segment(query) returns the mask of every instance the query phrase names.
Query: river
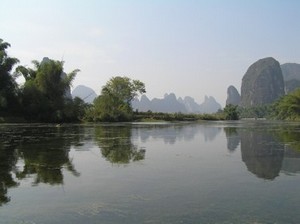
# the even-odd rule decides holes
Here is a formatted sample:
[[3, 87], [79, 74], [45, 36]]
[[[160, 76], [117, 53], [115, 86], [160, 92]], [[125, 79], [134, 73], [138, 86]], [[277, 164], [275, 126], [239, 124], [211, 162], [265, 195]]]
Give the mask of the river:
[[222, 122], [209, 122], [183, 123], [134, 123], [62, 125], [58, 126], [49, 124], [0, 124], [0, 223], [41, 224], [108, 223], [136, 224], [145, 223], [252, 223], [300, 223], [300, 123], [290, 122], [248, 121]]

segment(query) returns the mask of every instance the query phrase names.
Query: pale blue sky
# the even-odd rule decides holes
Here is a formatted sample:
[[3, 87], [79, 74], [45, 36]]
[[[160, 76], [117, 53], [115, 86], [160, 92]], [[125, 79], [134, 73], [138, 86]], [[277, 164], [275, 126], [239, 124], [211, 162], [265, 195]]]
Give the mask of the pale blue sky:
[[146, 1], [138, 0], [102, 0], [0, 0], [0, 38], [11, 44], [9, 54], [20, 59], [22, 65], [31, 66], [31, 60], [41, 60], [45, 56], [58, 60], [64, 59], [66, 73], [78, 67], [81, 71], [77, 76], [73, 86], [83, 84], [93, 88], [98, 94], [102, 86], [113, 76], [125, 76], [143, 81], [146, 85], [147, 94], [149, 98], [157, 97], [162, 98], [165, 93], [175, 92], [178, 97], [193, 96], [199, 104], [203, 101], [205, 95], [214, 96], [218, 102], [225, 105], [227, 87], [232, 84], [240, 91], [241, 80], [248, 67], [258, 59], [271, 56], [281, 63], [291, 62], [300, 63], [300, 0], [226, 0], [212, 1], [190, 0], [150, 0]]

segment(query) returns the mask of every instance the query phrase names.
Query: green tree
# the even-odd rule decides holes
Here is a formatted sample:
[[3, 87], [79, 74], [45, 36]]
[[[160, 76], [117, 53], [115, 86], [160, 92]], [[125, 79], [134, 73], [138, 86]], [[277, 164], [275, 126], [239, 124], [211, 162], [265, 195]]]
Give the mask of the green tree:
[[238, 108], [239, 116], [241, 118], [270, 118], [273, 112], [273, 105], [271, 104], [265, 104], [267, 105], [262, 105], [253, 107], [249, 107], [245, 108], [241, 107]]
[[67, 120], [65, 121], [74, 121], [78, 120], [81, 121], [85, 119], [86, 110], [90, 107], [90, 105], [84, 102], [81, 98], [77, 97], [73, 98], [75, 99], [67, 99], [65, 103], [64, 114]]
[[275, 110], [275, 118], [285, 120], [299, 120], [300, 118], [300, 89], [298, 89], [293, 92], [289, 94], [282, 97], [281, 99], [276, 102], [274, 106]]
[[229, 104], [225, 106], [224, 110], [225, 120], [237, 120], [239, 119], [238, 106], [236, 105]]
[[132, 100], [138, 95], [146, 92], [144, 83], [138, 80], [131, 80], [130, 78], [117, 76], [110, 79], [102, 89], [101, 94], [98, 98], [95, 99], [94, 104], [95, 113], [99, 120], [106, 121], [123, 121], [130, 120], [133, 114], [133, 110], [131, 104]]
[[0, 112], [16, 112], [18, 109], [18, 93], [19, 93], [17, 84], [14, 77], [12, 76], [11, 71], [14, 65], [16, 65], [19, 61], [15, 58], [9, 57], [6, 51], [7, 48], [10, 47], [10, 44], [0, 39]]
[[66, 92], [70, 89], [71, 84], [79, 70], [77, 69], [68, 74], [64, 73], [63, 66], [63, 62], [47, 59], [49, 58], [44, 58], [42, 62], [34, 61], [33, 60], [34, 68], [27, 68], [23, 66], [19, 66], [16, 70], [17, 74], [22, 74], [26, 81], [23, 88], [23, 105], [25, 114], [30, 118], [34, 118], [42, 121], [59, 122], [63, 121], [69, 118], [68, 115], [69, 114], [70, 100], [72, 104], [72, 99], [68, 99], [66, 96]]

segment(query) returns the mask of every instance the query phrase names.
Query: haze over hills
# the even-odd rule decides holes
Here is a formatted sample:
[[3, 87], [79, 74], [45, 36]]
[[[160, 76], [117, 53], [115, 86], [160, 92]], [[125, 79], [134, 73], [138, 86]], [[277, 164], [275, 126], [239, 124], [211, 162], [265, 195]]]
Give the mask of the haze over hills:
[[[241, 95], [235, 86], [228, 86], [226, 104], [240, 105], [244, 107], [249, 107], [262, 105], [272, 103], [280, 97], [291, 92], [300, 87], [300, 64], [292, 63], [287, 63], [280, 65], [278, 61], [271, 57], [261, 59], [250, 65], [242, 79]], [[132, 103], [133, 109], [143, 112], [150, 111], [154, 112], [173, 113], [179, 112], [184, 113], [214, 113], [223, 107], [211, 96], [205, 96], [204, 100], [205, 101], [199, 104], [191, 96], [179, 97], [178, 99], [174, 93], [165, 94], [163, 98], [153, 98], [151, 101], [145, 94], [139, 99], [136, 98]], [[84, 85], [78, 85], [72, 92], [72, 97], [78, 97], [91, 104], [97, 96], [94, 90]]]
[[132, 103], [133, 109], [143, 112], [150, 111], [154, 112], [175, 113], [179, 112], [184, 113], [214, 113], [221, 109], [221, 105], [211, 96], [209, 97], [205, 96], [204, 102], [200, 104], [196, 103], [193, 97], [187, 96], [182, 99], [180, 96], [178, 99], [174, 93], [165, 94], [163, 99], [154, 98], [150, 101], [147, 96], [143, 95], [140, 100], [136, 98]]
[[240, 105], [246, 107], [258, 106], [272, 103], [278, 99], [282, 96], [291, 92], [300, 87], [300, 64], [292, 63], [288, 63], [280, 65], [278, 61], [271, 57], [267, 57], [269, 58], [264, 58], [257, 61], [250, 66], [245, 74], [242, 79], [241, 96], [234, 86], [229, 86], [227, 90], [227, 96], [226, 105], [231, 104], [236, 105]]
[[87, 103], [93, 103], [94, 99], [98, 96], [97, 95], [94, 90], [86, 86], [82, 85], [77, 85], [72, 92], [72, 96], [73, 98], [78, 97], [85, 101]]
[[286, 94], [291, 92], [300, 87], [300, 64], [294, 63], [284, 63], [286, 64], [282, 64], [281, 67], [282, 72], [285, 85], [285, 92]]
[[[146, 95], [142, 95], [140, 99], [135, 98], [132, 103], [133, 109], [138, 111], [145, 112], [150, 110], [153, 112], [174, 113], [178, 112], [185, 113], [212, 113], [216, 112], [221, 109], [221, 105], [211, 96], [209, 97], [205, 96], [204, 103], [198, 104], [191, 96], [187, 96], [182, 99], [180, 96], [178, 99], [174, 93], [165, 94], [163, 99], [157, 98], [153, 98], [151, 101]], [[87, 103], [92, 103], [97, 96], [94, 90], [88, 87], [83, 85], [78, 85], [80, 86], [76, 86], [72, 92], [72, 98], [79, 97]]]
[[238, 91], [235, 87], [231, 85], [231, 86], [228, 87], [227, 92], [227, 96], [226, 105], [232, 104], [233, 105], [239, 105], [240, 103], [240, 99], [241, 97]]

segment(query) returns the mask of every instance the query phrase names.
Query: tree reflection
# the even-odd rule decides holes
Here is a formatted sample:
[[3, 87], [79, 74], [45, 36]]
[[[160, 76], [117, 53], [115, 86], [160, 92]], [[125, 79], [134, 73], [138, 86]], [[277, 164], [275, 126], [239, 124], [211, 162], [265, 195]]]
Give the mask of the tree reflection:
[[227, 139], [227, 148], [230, 152], [234, 152], [240, 143], [240, 137], [238, 131], [236, 127], [224, 127], [225, 134]]
[[40, 183], [44, 183], [52, 185], [63, 184], [63, 176], [62, 169], [64, 168], [71, 172], [74, 176], [79, 176], [79, 174], [75, 169], [69, 157], [69, 151], [71, 144], [76, 142], [75, 136], [79, 135], [70, 135], [69, 137], [70, 131], [65, 128], [57, 128], [53, 127], [51, 128], [45, 128], [43, 129], [39, 128], [39, 134], [35, 136], [35, 133], [30, 132], [28, 133], [30, 137], [28, 142], [26, 144], [22, 144], [18, 150], [20, 158], [24, 160], [24, 165], [23, 170], [16, 173], [17, 178], [20, 179], [26, 178], [30, 176], [35, 176], [34, 179], [33, 185], [36, 185]]
[[96, 141], [101, 150], [102, 155], [111, 163], [123, 164], [127, 164], [131, 162], [136, 161], [143, 160], [145, 157], [145, 149], [140, 149], [132, 143], [131, 136], [131, 127], [125, 125], [123, 126], [100, 126], [96, 127], [95, 131], [95, 135]]
[[300, 128], [298, 127], [289, 127], [291, 128], [284, 127], [286, 128], [282, 128], [277, 132], [276, 136], [279, 140], [283, 142], [290, 148], [296, 151], [300, 152], [300, 133], [298, 129]]
[[35, 126], [9, 125], [7, 126], [3, 125], [0, 129], [0, 206], [10, 201], [10, 197], [7, 196], [9, 188], [18, 186], [20, 180], [27, 178], [34, 178], [33, 185], [44, 183], [52, 185], [63, 184], [63, 169], [70, 171], [73, 175], [78, 176], [79, 174], [76, 170], [69, 157], [69, 152], [71, 145], [77, 145], [81, 140], [80, 133], [82, 129], [59, 128], [52, 126], [37, 127]]
[[284, 127], [286, 128], [281, 128], [279, 132], [276, 133], [277, 140], [278, 139], [284, 143], [285, 153], [283, 162], [282, 167], [282, 171], [287, 174], [291, 174], [300, 172], [300, 132], [296, 129], [299, 129], [299, 127], [289, 127], [291, 128]]
[[12, 146], [7, 145], [1, 141], [0, 144], [0, 206], [10, 201], [10, 197], [8, 195], [7, 197], [8, 190], [9, 188], [18, 186], [18, 184], [14, 179], [11, 172], [15, 170], [15, 166], [17, 159], [16, 153], [15, 152], [15, 148]]

